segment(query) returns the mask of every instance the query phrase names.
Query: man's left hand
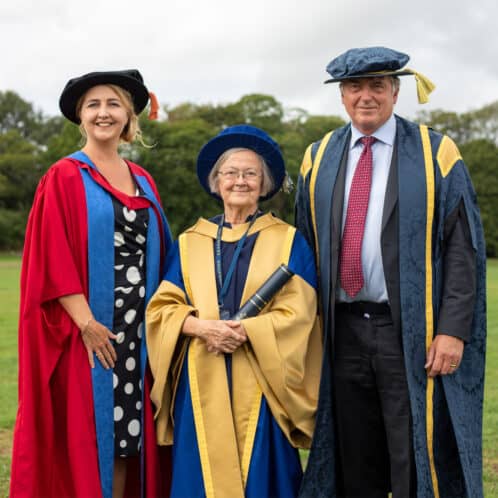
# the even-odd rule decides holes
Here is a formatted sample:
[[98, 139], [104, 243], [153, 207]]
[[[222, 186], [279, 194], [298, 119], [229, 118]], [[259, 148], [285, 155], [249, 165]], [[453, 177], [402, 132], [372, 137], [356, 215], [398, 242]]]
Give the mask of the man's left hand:
[[438, 334], [434, 339], [428, 351], [425, 368], [429, 377], [434, 377], [437, 375], [445, 375], [454, 373], [460, 364], [463, 355], [464, 341], [459, 338], [442, 334]]

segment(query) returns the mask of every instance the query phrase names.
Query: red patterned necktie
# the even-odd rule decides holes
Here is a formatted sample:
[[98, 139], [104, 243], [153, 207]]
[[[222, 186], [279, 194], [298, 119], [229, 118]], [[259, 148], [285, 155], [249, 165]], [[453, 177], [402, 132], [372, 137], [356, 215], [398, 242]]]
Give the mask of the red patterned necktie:
[[345, 225], [342, 238], [340, 260], [340, 280], [342, 288], [351, 297], [355, 297], [364, 285], [364, 280], [362, 268], [361, 252], [365, 223], [368, 207], [372, 176], [372, 144], [377, 140], [373, 137], [361, 137], [363, 148], [352, 181], [349, 196]]

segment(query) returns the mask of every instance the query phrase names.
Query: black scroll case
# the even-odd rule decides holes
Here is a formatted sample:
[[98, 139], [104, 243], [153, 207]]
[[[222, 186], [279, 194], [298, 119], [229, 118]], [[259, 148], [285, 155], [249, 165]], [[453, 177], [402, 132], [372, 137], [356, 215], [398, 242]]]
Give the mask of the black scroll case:
[[294, 274], [285, 264], [281, 264], [274, 272], [243, 305], [231, 319], [232, 320], [239, 320], [256, 316], [268, 303], [275, 295], [288, 281]]

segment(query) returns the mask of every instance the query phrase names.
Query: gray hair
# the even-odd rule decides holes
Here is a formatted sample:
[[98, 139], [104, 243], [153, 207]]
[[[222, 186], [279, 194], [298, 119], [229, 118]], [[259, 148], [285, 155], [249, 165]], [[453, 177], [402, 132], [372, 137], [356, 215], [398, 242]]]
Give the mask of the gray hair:
[[399, 91], [400, 87], [401, 81], [399, 77], [394, 75], [395, 76], [391, 76], [392, 82], [393, 94], [397, 93]]
[[260, 198], [265, 196], [274, 189], [274, 180], [271, 174], [270, 170], [263, 157], [250, 149], [242, 147], [237, 147], [235, 148], [231, 148], [227, 150], [218, 158], [211, 171], [208, 177], [208, 182], [211, 193], [219, 194], [218, 182], [219, 178], [218, 173], [221, 167], [228, 159], [234, 153], [242, 151], [250, 150], [258, 156], [262, 169], [262, 180]]

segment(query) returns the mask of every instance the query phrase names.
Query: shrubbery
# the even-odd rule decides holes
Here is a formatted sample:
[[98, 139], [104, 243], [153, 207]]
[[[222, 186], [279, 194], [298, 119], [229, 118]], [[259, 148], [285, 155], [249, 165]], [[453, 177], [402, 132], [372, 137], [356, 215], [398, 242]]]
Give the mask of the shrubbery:
[[[281, 145], [288, 171], [295, 183], [305, 148], [313, 141], [318, 140], [328, 131], [343, 125], [343, 120], [336, 116], [313, 116], [301, 109], [286, 109], [273, 96], [255, 94], [243, 96], [238, 102], [221, 105], [201, 105], [186, 103], [172, 108], [164, 107], [160, 121], [151, 122], [142, 116], [141, 123], [146, 143], [155, 144], [151, 149], [136, 145], [126, 147], [123, 151], [124, 156], [146, 168], [154, 177], [175, 236], [201, 216], [208, 216], [220, 211], [220, 206], [200, 188], [196, 176], [196, 158], [201, 146], [225, 126], [243, 123], [249, 123], [264, 129]], [[0, 92], [0, 250], [20, 249], [23, 243], [25, 222], [37, 183], [48, 167], [60, 158], [80, 148], [81, 140], [77, 127], [60, 117], [46, 117], [13, 91]], [[419, 114], [417, 119], [450, 136], [456, 141], [469, 168], [478, 196], [486, 235], [488, 257], [498, 257], [498, 146], [498, 101], [477, 111], [461, 114], [438, 110]], [[293, 220], [293, 196], [282, 195], [277, 196], [264, 206], [288, 221]]]

